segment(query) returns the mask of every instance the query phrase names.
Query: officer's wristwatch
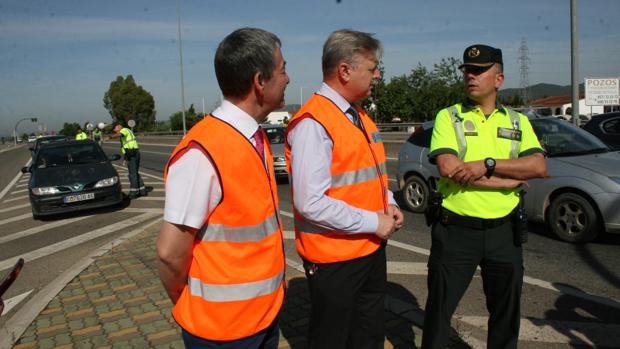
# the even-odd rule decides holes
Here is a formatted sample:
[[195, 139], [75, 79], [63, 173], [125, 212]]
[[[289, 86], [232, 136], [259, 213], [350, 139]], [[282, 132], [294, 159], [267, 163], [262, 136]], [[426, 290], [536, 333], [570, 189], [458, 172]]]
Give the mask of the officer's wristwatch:
[[488, 178], [490, 178], [493, 173], [495, 169], [496, 164], [496, 160], [490, 157], [484, 159], [484, 164], [487, 170], [485, 176]]

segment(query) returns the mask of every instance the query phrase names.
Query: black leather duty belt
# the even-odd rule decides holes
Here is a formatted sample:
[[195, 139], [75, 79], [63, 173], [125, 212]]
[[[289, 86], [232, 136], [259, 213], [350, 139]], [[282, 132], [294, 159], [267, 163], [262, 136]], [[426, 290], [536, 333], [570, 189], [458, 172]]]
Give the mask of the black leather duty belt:
[[504, 217], [493, 219], [486, 219], [474, 217], [461, 216], [442, 207], [439, 219], [440, 223], [444, 225], [454, 225], [461, 226], [474, 229], [485, 229], [494, 228], [502, 225], [510, 221], [512, 217], [512, 213]]

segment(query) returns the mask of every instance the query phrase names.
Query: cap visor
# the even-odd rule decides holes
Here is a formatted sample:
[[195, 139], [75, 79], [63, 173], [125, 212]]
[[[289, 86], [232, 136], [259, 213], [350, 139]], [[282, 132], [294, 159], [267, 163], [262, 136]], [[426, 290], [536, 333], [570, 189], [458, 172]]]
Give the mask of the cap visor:
[[462, 69], [464, 67], [468, 66], [485, 67], [490, 67], [496, 63], [494, 62], [489, 62], [487, 63], [465, 63], [459, 66], [458, 69]]

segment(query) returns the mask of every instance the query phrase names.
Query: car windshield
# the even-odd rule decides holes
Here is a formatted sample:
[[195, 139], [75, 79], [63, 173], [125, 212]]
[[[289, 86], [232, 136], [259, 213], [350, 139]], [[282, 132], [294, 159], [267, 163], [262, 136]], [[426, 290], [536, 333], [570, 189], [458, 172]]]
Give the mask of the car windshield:
[[543, 119], [532, 119], [531, 123], [536, 134], [542, 146], [549, 157], [572, 156], [608, 152], [609, 148], [597, 138], [591, 134], [564, 121], [553, 118], [545, 118]]
[[268, 128], [264, 128], [264, 129], [271, 144], [280, 144], [284, 143], [285, 132], [285, 128], [283, 127], [270, 127]]
[[75, 145], [59, 147], [43, 147], [38, 153], [36, 161], [36, 166], [39, 168], [63, 166], [78, 164], [85, 164], [98, 163], [106, 161], [104, 154], [96, 148], [95, 144], [75, 144]]

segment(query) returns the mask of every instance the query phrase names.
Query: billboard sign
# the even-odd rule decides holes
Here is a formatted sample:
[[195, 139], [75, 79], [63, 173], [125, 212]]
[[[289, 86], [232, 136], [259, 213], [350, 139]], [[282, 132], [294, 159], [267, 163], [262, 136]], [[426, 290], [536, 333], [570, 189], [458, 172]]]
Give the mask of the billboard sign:
[[585, 104], [589, 106], [601, 106], [620, 105], [620, 78], [585, 78]]

